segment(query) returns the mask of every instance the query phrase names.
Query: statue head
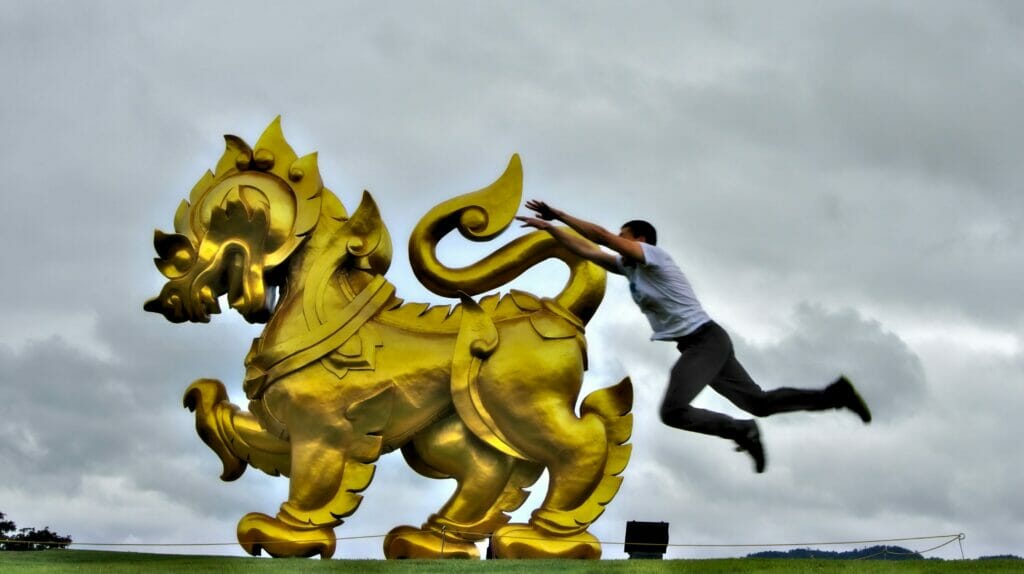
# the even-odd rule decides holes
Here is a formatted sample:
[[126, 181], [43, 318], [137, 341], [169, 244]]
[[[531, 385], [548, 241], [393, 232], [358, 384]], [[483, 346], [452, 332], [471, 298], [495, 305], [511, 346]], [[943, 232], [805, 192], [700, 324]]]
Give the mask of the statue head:
[[236, 136], [226, 135], [226, 149], [213, 173], [207, 171], [192, 190], [188, 200], [181, 203], [174, 218], [174, 233], [155, 232], [156, 266], [168, 280], [158, 296], [146, 302], [144, 310], [161, 313], [172, 322], [208, 322], [211, 314], [219, 312], [218, 298], [226, 294], [229, 305], [251, 322], [266, 322], [271, 304], [268, 287], [274, 283], [274, 270], [286, 262], [317, 226], [322, 210], [341, 222], [348, 219], [344, 207], [322, 184], [315, 153], [299, 158], [282, 136], [279, 116], [266, 129], [253, 148]]

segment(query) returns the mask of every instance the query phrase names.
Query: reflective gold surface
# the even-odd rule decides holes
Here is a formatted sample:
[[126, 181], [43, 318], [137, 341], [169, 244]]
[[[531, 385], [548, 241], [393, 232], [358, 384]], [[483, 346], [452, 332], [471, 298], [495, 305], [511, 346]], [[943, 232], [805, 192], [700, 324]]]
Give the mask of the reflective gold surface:
[[[283, 138], [278, 117], [252, 147], [232, 135], [215, 171], [204, 174], [174, 217], [174, 234], [155, 232], [156, 265], [169, 281], [144, 307], [174, 322], [205, 322], [218, 311], [221, 296], [249, 322], [267, 323], [245, 360], [248, 411], [230, 403], [222, 382], [199, 378], [185, 391], [184, 404], [194, 412], [198, 435], [223, 461], [222, 480], [236, 480], [248, 466], [289, 478], [289, 495], [274, 517], [251, 512], [238, 523], [238, 542], [251, 554], [331, 557], [335, 549], [334, 528], [357, 509], [380, 455], [399, 448], [410, 466], [425, 477], [456, 479], [456, 492], [420, 526], [396, 526], [383, 541], [386, 558], [479, 558], [474, 542], [491, 537], [498, 558], [600, 557], [600, 543], [586, 531], [616, 494], [630, 454], [632, 388], [629, 380], [589, 394], [575, 412], [586, 364], [585, 325], [604, 297], [605, 271], [565, 251], [545, 232], [534, 232], [509, 242], [472, 266], [450, 269], [437, 259], [436, 244], [454, 229], [473, 241], [490, 241], [509, 226], [522, 198], [522, 167], [514, 155], [504, 173], [489, 187], [445, 201], [428, 212], [410, 235], [409, 256], [418, 279], [433, 292], [462, 300], [453, 307], [403, 302], [385, 277], [392, 255], [391, 240], [375, 201], [366, 191], [352, 215], [322, 183], [315, 153], [299, 158]], [[472, 297], [502, 286], [548, 257], [559, 259], [570, 268], [570, 279], [558, 294], [545, 299], [522, 291]], [[525, 501], [528, 489], [545, 470], [550, 474], [547, 495], [526, 524], [508, 524], [509, 514]]]

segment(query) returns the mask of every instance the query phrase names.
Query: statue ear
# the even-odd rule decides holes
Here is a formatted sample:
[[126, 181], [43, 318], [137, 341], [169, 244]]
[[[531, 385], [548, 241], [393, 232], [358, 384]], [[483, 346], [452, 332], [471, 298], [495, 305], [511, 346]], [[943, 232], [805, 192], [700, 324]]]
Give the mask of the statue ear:
[[349, 254], [355, 257], [364, 257], [376, 250], [382, 239], [382, 234], [386, 232], [378, 207], [369, 192], [364, 191], [359, 206], [349, 219], [345, 226], [348, 231], [349, 237], [346, 248]]
[[354, 258], [353, 265], [357, 268], [383, 275], [389, 267], [392, 259], [392, 248], [390, 236], [382, 219], [377, 205], [370, 194], [364, 191], [360, 204], [345, 225], [348, 237], [346, 246], [347, 252]]

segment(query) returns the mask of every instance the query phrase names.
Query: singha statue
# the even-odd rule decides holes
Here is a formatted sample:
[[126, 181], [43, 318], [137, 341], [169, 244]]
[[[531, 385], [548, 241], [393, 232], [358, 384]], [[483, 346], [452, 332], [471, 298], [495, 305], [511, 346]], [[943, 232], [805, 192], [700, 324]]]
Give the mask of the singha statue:
[[[246, 411], [231, 403], [221, 381], [200, 378], [186, 389], [183, 404], [194, 412], [198, 434], [223, 462], [222, 480], [236, 480], [248, 466], [289, 478], [289, 495], [275, 516], [250, 512], [239, 521], [237, 535], [241, 546], [252, 555], [332, 557], [336, 544], [334, 529], [357, 510], [381, 454], [399, 449], [410, 467], [426, 477], [456, 479], [456, 492], [420, 526], [395, 526], [383, 541], [386, 558], [480, 558], [475, 542], [489, 537], [497, 558], [600, 558], [601, 544], [587, 531], [618, 491], [630, 454], [632, 387], [629, 379], [589, 394], [575, 411], [587, 362], [584, 328], [604, 297], [605, 272], [560, 247], [546, 232], [535, 232], [516, 238], [473, 265], [450, 269], [436, 257], [437, 242], [454, 229], [472, 241], [489, 241], [510, 226], [522, 196], [522, 168], [517, 155], [492, 185], [441, 203], [424, 215], [409, 238], [409, 255], [415, 275], [431, 292], [460, 300], [454, 307], [403, 302], [385, 277], [392, 255], [392, 241], [374, 199], [366, 191], [352, 215], [322, 182], [315, 153], [298, 158], [283, 136], [277, 117], [252, 147], [236, 136], [226, 136], [227, 147], [214, 172], [205, 173], [174, 215], [174, 234], [155, 232], [156, 264], [168, 283], [143, 307], [174, 322], [208, 322], [222, 297], [249, 322], [267, 324], [245, 359]], [[571, 272], [565, 287], [551, 299], [514, 290], [473, 300], [474, 296], [502, 287], [526, 270], [551, 257], [563, 261]], [[526, 524], [510, 524], [508, 513], [518, 508], [544, 469], [550, 474], [547, 495]]]

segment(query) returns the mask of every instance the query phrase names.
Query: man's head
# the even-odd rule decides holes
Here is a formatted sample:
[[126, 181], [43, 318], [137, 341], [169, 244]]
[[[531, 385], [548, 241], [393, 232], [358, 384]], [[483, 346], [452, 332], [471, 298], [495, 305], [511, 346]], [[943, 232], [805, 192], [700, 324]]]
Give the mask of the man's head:
[[642, 220], [632, 220], [625, 223], [621, 226], [620, 236], [627, 239], [643, 242], [652, 245], [656, 245], [657, 241], [657, 232], [653, 225], [646, 221]]

